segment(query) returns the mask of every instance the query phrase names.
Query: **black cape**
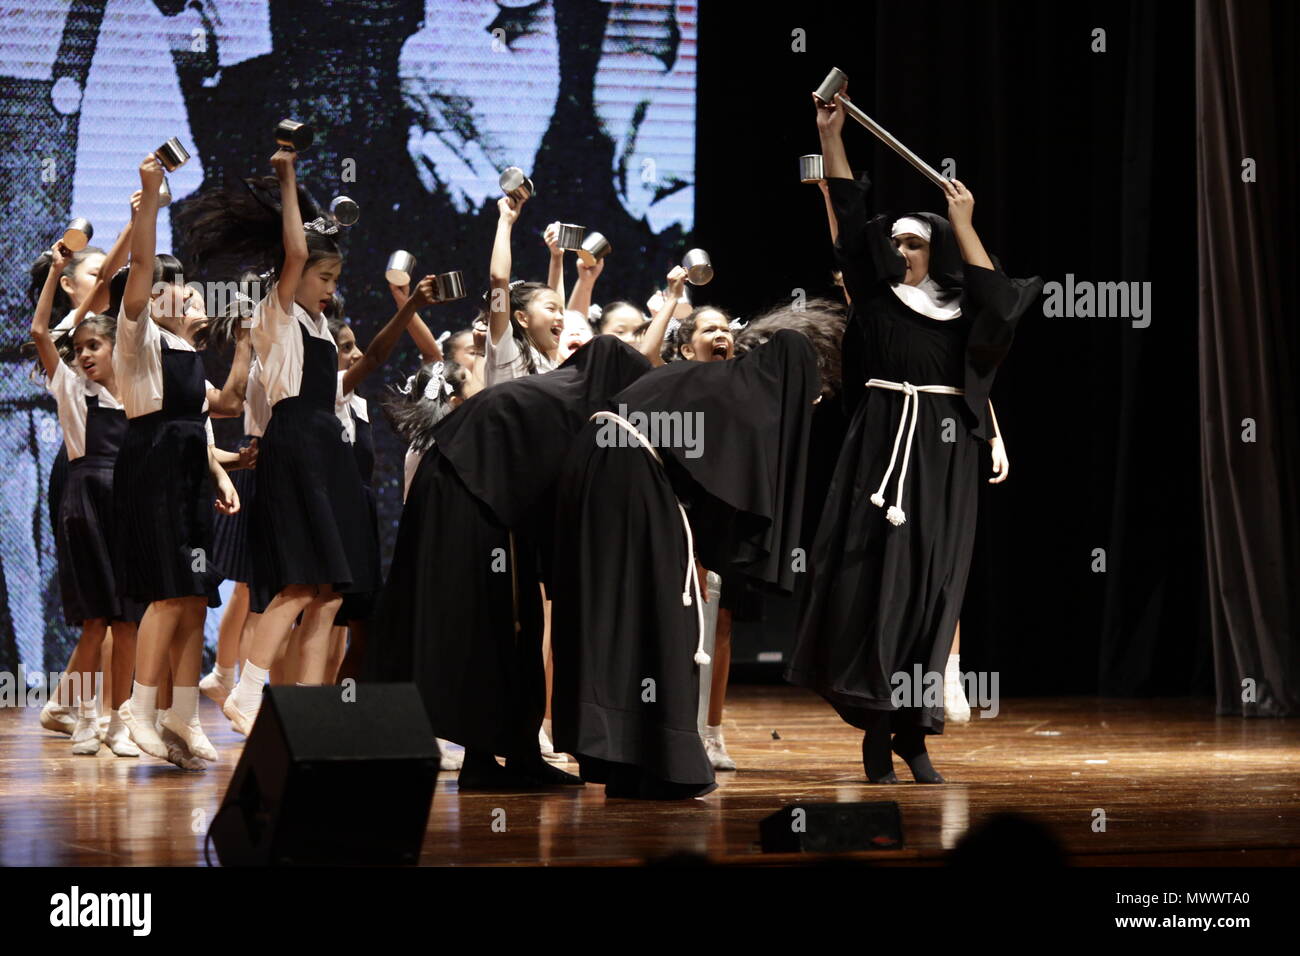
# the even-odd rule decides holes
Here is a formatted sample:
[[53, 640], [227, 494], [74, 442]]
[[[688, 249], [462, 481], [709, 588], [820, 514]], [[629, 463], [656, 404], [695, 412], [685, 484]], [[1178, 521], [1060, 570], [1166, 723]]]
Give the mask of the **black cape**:
[[[999, 271], [961, 264], [961, 317], [939, 321], [908, 308], [891, 289], [906, 267], [888, 237], [893, 216], [865, 217], [866, 180], [828, 180], [840, 232], [837, 254], [853, 304], [844, 343], [844, 394], [852, 415], [824, 507], [812, 553], [799, 634], [786, 679], [821, 692], [849, 724], [864, 729], [879, 710], [894, 710], [893, 727], [917, 726], [935, 733], [943, 732], [942, 678], [966, 586], [977, 521], [979, 441], [988, 436], [987, 398], [997, 367], [1009, 349], [1017, 321], [1041, 293], [1042, 279], [1010, 279]], [[886, 519], [886, 508], [872, 503], [891, 458], [905, 399], [901, 392], [864, 387], [867, 378], [964, 388], [965, 395], [919, 394], [915, 433], [903, 489], [905, 521], [897, 527]], [[946, 219], [925, 213], [933, 227], [931, 275], [943, 287], [952, 289], [954, 243]], [[925, 697], [925, 676], [900, 709], [893, 703], [896, 673], [913, 677], [917, 666], [939, 682]], [[895, 504], [899, 477], [897, 464], [882, 494], [886, 506]]]
[[[608, 796], [683, 798], [708, 793], [717, 786], [697, 729], [699, 606], [693, 591], [690, 605], [682, 599], [697, 556], [707, 567], [773, 588], [787, 590], [795, 584], [789, 550], [799, 538], [807, 442], [820, 385], [814, 349], [803, 335], [783, 329], [768, 342], [734, 361], [706, 363], [681, 362], [653, 371], [616, 397], [614, 409], [653, 439], [649, 413], [697, 415], [703, 442], [672, 444], [659, 428], [661, 463], [632, 439], [616, 444], [613, 424], [593, 421], [578, 437], [560, 482], [552, 598], [553, 728], [556, 748], [577, 756], [584, 780], [606, 784]], [[678, 501], [689, 513], [696, 554], [690, 555]]]
[[577, 351], [556, 371], [500, 383], [479, 393], [433, 427], [434, 444], [424, 456], [413, 479], [402, 514], [389, 575], [375, 607], [364, 674], [371, 680], [416, 682], [436, 736], [504, 756], [535, 752], [546, 697], [540, 645], [543, 625], [540, 587], [543, 550], [549, 554], [554, 487], [568, 444], [594, 411], [610, 406], [610, 397], [650, 369], [649, 361], [613, 336], [599, 336]]

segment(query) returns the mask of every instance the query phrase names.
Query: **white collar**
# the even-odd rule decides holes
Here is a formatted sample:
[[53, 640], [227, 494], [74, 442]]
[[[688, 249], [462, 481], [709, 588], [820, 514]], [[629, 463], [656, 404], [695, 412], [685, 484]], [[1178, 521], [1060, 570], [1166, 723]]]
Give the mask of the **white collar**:
[[949, 305], [944, 305], [940, 298], [944, 290], [928, 275], [916, 286], [907, 285], [901, 282], [892, 284], [892, 288], [896, 296], [906, 305], [913, 310], [929, 317], [941, 320], [947, 320], [959, 317], [961, 313], [959, 298], [952, 298]]

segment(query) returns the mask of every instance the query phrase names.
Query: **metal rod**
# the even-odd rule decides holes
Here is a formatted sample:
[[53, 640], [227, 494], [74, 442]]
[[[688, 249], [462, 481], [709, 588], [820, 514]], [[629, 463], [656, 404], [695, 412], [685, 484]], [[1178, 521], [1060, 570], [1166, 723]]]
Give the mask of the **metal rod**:
[[886, 145], [907, 161], [933, 183], [942, 189], [947, 180], [934, 169], [848, 99], [842, 97], [840, 101], [848, 114], [865, 127]]

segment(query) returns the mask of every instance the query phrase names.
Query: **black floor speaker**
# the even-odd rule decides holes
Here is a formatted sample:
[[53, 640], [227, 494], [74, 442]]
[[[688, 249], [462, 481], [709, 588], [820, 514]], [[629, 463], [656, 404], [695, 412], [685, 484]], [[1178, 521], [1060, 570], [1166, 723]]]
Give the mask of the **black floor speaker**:
[[900, 810], [896, 801], [879, 802], [808, 803], [790, 805], [760, 820], [762, 852], [796, 852], [833, 853], [864, 850], [901, 849], [903, 845]]
[[266, 688], [262, 705], [209, 834], [223, 866], [335, 865], [413, 865], [418, 863], [441, 757], [417, 688], [412, 684], [361, 684], [346, 690], [338, 686]]

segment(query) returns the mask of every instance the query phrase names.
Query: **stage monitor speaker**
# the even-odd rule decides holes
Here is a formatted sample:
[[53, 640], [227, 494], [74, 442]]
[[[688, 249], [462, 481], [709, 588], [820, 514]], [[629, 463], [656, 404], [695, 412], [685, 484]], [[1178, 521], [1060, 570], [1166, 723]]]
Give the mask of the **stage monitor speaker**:
[[440, 763], [439, 751], [418, 690], [413, 684], [362, 684], [355, 686], [346, 700], [343, 687], [267, 687], [262, 706], [210, 831], [222, 866], [321, 865], [413, 865], [418, 862]]
[[835, 853], [864, 850], [901, 849], [903, 845], [900, 810], [896, 801], [881, 802], [856, 802], [791, 804], [759, 821], [763, 852], [792, 852]]

